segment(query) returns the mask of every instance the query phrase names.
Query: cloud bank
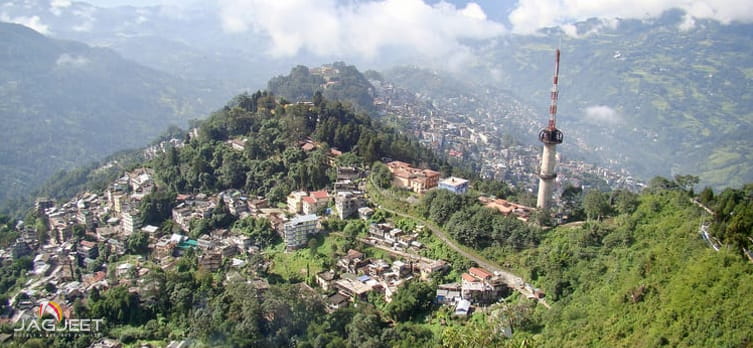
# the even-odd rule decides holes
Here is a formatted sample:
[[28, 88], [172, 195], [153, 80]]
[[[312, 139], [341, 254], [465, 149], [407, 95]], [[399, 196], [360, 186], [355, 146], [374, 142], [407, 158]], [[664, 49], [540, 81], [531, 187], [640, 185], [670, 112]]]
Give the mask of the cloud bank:
[[625, 19], [646, 19], [658, 17], [664, 12], [671, 9], [681, 9], [685, 11], [686, 15], [684, 22], [680, 25], [680, 29], [689, 29], [693, 27], [696, 19], [714, 19], [726, 25], [734, 21], [747, 22], [753, 22], [753, 1], [749, 0], [635, 0], [631, 1], [617, 0], [520, 0], [508, 18], [512, 26], [512, 31], [516, 33], [525, 34], [533, 33], [539, 29], [549, 27], [564, 26], [591, 18], [612, 19], [618, 18]]
[[237, 33], [251, 30], [269, 37], [271, 44], [269, 52], [276, 57], [292, 56], [302, 52], [309, 52], [321, 56], [346, 55], [356, 55], [372, 60], [386, 49], [403, 49], [429, 56], [439, 56], [466, 51], [462, 40], [487, 39], [505, 33], [506, 29], [502, 24], [488, 20], [481, 6], [471, 1], [462, 9], [443, 1], [430, 5], [422, 0], [378, 0], [374, 1], [304, 0], [276, 1], [260, 0], [220, 0], [220, 20], [225, 31]]
[[43, 23], [42, 22], [39, 16], [25, 16], [11, 17], [4, 13], [0, 13], [0, 21], [11, 23], [19, 24], [25, 26], [34, 30], [42, 34], [46, 35], [50, 34], [49, 26]]
[[585, 108], [584, 120], [591, 123], [602, 124], [616, 124], [622, 122], [622, 118], [617, 111], [612, 108], [608, 106], [602, 105], [596, 105]]
[[71, 55], [67, 53], [62, 53], [56, 61], [56, 66], [62, 68], [82, 68], [88, 65], [90, 61], [87, 57], [81, 56]]

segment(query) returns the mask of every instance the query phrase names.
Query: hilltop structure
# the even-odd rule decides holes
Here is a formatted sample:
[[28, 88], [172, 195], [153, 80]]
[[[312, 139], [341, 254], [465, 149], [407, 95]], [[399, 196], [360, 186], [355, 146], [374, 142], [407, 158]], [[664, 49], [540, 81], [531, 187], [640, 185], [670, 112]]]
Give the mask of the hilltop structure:
[[537, 199], [537, 208], [545, 210], [550, 207], [553, 184], [556, 177], [555, 169], [556, 161], [556, 145], [561, 144], [563, 140], [563, 133], [556, 128], [556, 118], [558, 94], [558, 78], [560, 54], [560, 50], [556, 49], [555, 68], [553, 79], [553, 86], [551, 92], [551, 101], [548, 126], [540, 131], [538, 136], [540, 141], [544, 144], [543, 149], [541, 165], [541, 170], [539, 176], [540, 180]]

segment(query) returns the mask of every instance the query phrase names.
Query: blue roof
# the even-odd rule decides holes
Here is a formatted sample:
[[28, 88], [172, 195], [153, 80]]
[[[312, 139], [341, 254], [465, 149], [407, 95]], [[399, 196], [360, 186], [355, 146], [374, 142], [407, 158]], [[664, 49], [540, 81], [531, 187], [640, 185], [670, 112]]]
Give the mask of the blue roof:
[[365, 282], [371, 279], [368, 275], [363, 275], [356, 278], [361, 282]]

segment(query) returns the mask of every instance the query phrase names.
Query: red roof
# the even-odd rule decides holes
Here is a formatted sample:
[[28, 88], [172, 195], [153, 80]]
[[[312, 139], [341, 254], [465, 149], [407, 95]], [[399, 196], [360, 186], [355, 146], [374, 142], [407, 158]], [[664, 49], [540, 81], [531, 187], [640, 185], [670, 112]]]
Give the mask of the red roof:
[[302, 148], [303, 151], [310, 151], [314, 149], [315, 147], [315, 145], [311, 143], [307, 143], [303, 145]]
[[316, 200], [313, 197], [307, 196], [302, 199], [303, 202], [311, 204], [316, 204]]
[[475, 276], [482, 279], [486, 279], [490, 278], [494, 275], [493, 274], [483, 268], [473, 267], [469, 269], [470, 273]]
[[339, 150], [335, 148], [331, 148], [330, 151], [330, 153], [334, 156], [338, 156], [342, 155], [342, 152]]
[[467, 273], [463, 273], [461, 276], [461, 278], [465, 281], [472, 282], [476, 282], [479, 280]]
[[322, 190], [318, 191], [314, 191], [310, 193], [310, 196], [317, 200], [324, 199], [328, 199], [329, 197], [329, 196], [326, 190]]

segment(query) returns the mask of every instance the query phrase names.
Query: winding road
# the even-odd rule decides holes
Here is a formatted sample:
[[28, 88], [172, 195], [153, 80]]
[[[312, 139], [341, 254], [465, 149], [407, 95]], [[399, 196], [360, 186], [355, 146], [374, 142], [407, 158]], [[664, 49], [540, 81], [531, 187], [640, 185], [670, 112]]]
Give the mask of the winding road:
[[[379, 208], [392, 214], [403, 217], [419, 221], [431, 230], [435, 236], [454, 250], [464, 257], [474, 262], [480, 266], [492, 272], [498, 276], [512, 289], [519, 292], [528, 298], [533, 298], [538, 300], [538, 302], [548, 309], [551, 308], [545, 299], [535, 297], [531, 290], [525, 287], [526, 282], [523, 278], [503, 269], [499, 266], [479, 256], [469, 252], [462, 247], [458, 245], [456, 241], [434, 224], [421, 218], [402, 212], [396, 211], [379, 205]], [[380, 191], [380, 195], [384, 195], [372, 181], [372, 186]]]

